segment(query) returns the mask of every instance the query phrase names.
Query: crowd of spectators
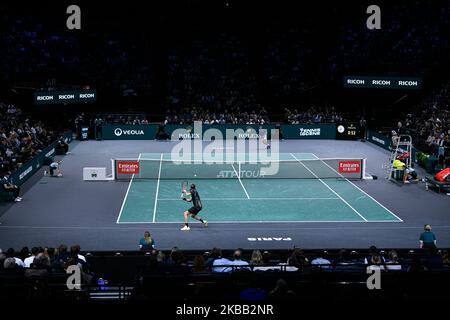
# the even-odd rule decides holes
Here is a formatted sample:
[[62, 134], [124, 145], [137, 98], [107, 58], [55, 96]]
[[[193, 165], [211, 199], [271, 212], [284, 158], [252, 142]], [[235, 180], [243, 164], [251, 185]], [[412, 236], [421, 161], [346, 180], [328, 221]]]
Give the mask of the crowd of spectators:
[[[369, 32], [359, 19], [340, 19], [335, 28], [323, 34], [314, 12], [302, 15], [298, 23], [282, 23], [289, 20], [289, 14], [271, 17], [270, 23], [259, 22], [255, 30], [244, 25], [248, 20], [236, 17], [235, 23], [239, 28], [224, 27], [219, 20], [209, 28], [190, 26], [180, 31], [174, 25], [171, 41], [160, 40], [151, 28], [140, 33], [132, 32], [128, 29], [109, 31], [106, 23], [103, 31], [101, 24], [83, 30], [83, 35], [67, 32], [64, 26], [54, 25], [24, 11], [7, 12], [0, 8], [0, 26], [4, 32], [0, 39], [0, 53], [4, 58], [0, 63], [0, 80], [10, 83], [21, 81], [32, 81], [47, 89], [55, 89], [68, 81], [119, 92], [123, 96], [157, 96], [161, 104], [158, 110], [148, 109], [147, 114], [157, 113], [159, 117], [151, 121], [163, 121], [167, 124], [184, 124], [197, 120], [207, 124], [265, 124], [283, 120], [290, 124], [334, 122], [349, 120], [341, 113], [338, 102], [330, 102], [318, 91], [329, 81], [340, 87], [343, 75], [356, 72], [369, 74], [388, 71], [392, 74], [412, 74], [418, 70], [438, 70], [448, 62], [449, 43], [443, 30], [449, 30], [448, 6], [428, 0], [414, 3], [414, 5], [393, 4], [382, 13], [386, 22], [380, 30]], [[413, 133], [415, 142], [426, 151], [436, 152], [437, 147], [450, 144], [448, 103], [449, 90], [448, 84], [403, 118], [399, 133]], [[33, 147], [22, 150], [1, 150], [2, 165], [12, 170], [30, 153], [38, 151], [43, 138], [39, 136]], [[105, 123], [146, 124], [150, 118], [136, 116], [124, 116], [101, 120]], [[337, 6], [320, 18], [336, 19], [345, 13], [352, 17], [354, 8]], [[159, 23], [184, 23], [161, 15]], [[200, 2], [187, 7], [194, 12], [203, 7]], [[310, 102], [307, 97], [319, 96], [321, 103]], [[27, 125], [38, 132], [42, 125]], [[2, 132], [9, 139], [15, 139], [8, 133]]]
[[[269, 251], [252, 250], [251, 254], [240, 248], [236, 249], [231, 255], [227, 255], [219, 248], [215, 247], [210, 251], [206, 251], [202, 254], [188, 255], [178, 247], [173, 247], [170, 252], [165, 253], [157, 248], [155, 240], [149, 231], [145, 231], [144, 236], [140, 239], [139, 246], [140, 250], [145, 252], [148, 259], [147, 271], [162, 272], [165, 266], [172, 272], [188, 273], [192, 272], [197, 273], [227, 273], [241, 270], [254, 271], [272, 271], [301, 272], [305, 267], [314, 266], [324, 269], [330, 269], [347, 265], [378, 265], [384, 270], [402, 270], [403, 261], [396, 250], [383, 251], [374, 246], [370, 247], [366, 255], [362, 256], [356, 252], [343, 249], [336, 253], [330, 255], [327, 251], [315, 250], [312, 254], [296, 247], [283, 257], [278, 254], [273, 256]], [[68, 252], [67, 246], [61, 245], [57, 248], [45, 247], [22, 248], [18, 253], [11, 247], [4, 254], [0, 248], [0, 269], [35, 268], [45, 269], [50, 272], [64, 272], [69, 265], [78, 264], [86, 274], [90, 274], [89, 266], [85, 256], [80, 254], [81, 250], [80, 245], [73, 245]], [[436, 246], [436, 237], [432, 231], [431, 225], [426, 224], [419, 240], [421, 249], [427, 249], [429, 254], [424, 256], [428, 262], [434, 262], [428, 267], [432, 269], [450, 263], [447, 250], [438, 250]], [[411, 264], [405, 260], [405, 271], [409, 270]]]
[[0, 80], [10, 83], [31, 83], [39, 88], [51, 90], [64, 88], [73, 85], [95, 84], [95, 88], [113, 88], [121, 92], [122, 96], [132, 96], [150, 89], [152, 73], [148, 71], [153, 65], [137, 60], [146, 58], [144, 53], [131, 43], [139, 41], [136, 36], [93, 30], [85, 37], [66, 32], [65, 24], [59, 25], [54, 25], [41, 16], [28, 12], [8, 11], [0, 8], [0, 26], [3, 32], [0, 38], [0, 53], [3, 58], [0, 64]]
[[149, 124], [149, 122], [145, 114], [97, 114], [94, 119], [95, 123], [99, 122], [103, 124], [112, 124], [133, 125], [142, 125]]
[[416, 146], [420, 150], [434, 154], [438, 154], [439, 147], [446, 147], [450, 148], [450, 107], [449, 103], [450, 99], [450, 84], [447, 84], [437, 90], [431, 95], [425, 99], [408, 113], [397, 124], [393, 131], [397, 134], [410, 134], [413, 138], [413, 142]]
[[379, 32], [366, 32], [365, 27], [357, 20], [349, 20], [349, 23], [342, 28], [339, 43], [330, 60], [337, 71], [342, 68], [360, 71], [364, 70], [379, 71], [385, 69], [398, 74], [416, 72], [419, 66], [435, 66], [440, 67], [439, 63], [446, 60], [445, 56], [448, 55], [449, 45], [448, 41], [443, 41], [446, 36], [443, 30], [448, 30], [450, 22], [448, 12], [448, 5], [435, 7], [433, 1], [416, 1], [413, 8], [408, 4], [393, 4], [391, 10], [383, 10], [383, 20], [389, 22], [384, 24]]
[[29, 119], [19, 108], [12, 104], [0, 102], [0, 172], [2, 173], [14, 171], [36, 155], [42, 150], [58, 138], [53, 131], [48, 131], [42, 122]]
[[[169, 276], [177, 277], [211, 277], [211, 282], [220, 279], [227, 281], [223, 276], [230, 276], [237, 286], [228, 292], [219, 293], [236, 297], [242, 300], [286, 300], [295, 299], [303, 293], [297, 291], [299, 287], [291, 289], [290, 285], [297, 276], [318, 274], [322, 272], [348, 273], [366, 275], [368, 267], [393, 276], [403, 273], [414, 275], [421, 275], [428, 272], [448, 272], [450, 268], [450, 259], [447, 250], [438, 250], [436, 246], [436, 237], [431, 230], [431, 226], [427, 224], [420, 236], [420, 251], [393, 250], [385, 251], [372, 246], [367, 250], [353, 250], [343, 249], [331, 252], [323, 250], [303, 250], [297, 247], [283, 251], [278, 250], [270, 252], [257, 249], [250, 252], [240, 248], [230, 252], [216, 247], [209, 251], [184, 251], [177, 246], [165, 251], [157, 249], [156, 241], [147, 230], [138, 245], [143, 254], [132, 253], [129, 268], [130, 275], [122, 275], [123, 271], [114, 272], [116, 260], [119, 264], [126, 261], [128, 253], [117, 253], [105, 260], [105, 253], [87, 252], [82, 255], [80, 245], [52, 247], [24, 247], [19, 252], [10, 247], [5, 253], [0, 248], [0, 285], [6, 281], [11, 284], [21, 285], [21, 279], [25, 279], [33, 283], [33, 290], [39, 295], [49, 288], [44, 287], [42, 292], [37, 288], [40, 284], [57, 279], [65, 287], [68, 274], [73, 274], [73, 267], [78, 268], [81, 279], [81, 284], [102, 289], [108, 278], [114, 283], [118, 284], [122, 281], [129, 286], [134, 286], [133, 293], [137, 297], [145, 293], [150, 283], [153, 293], [158, 296], [166, 294], [170, 297], [186, 293], [173, 291], [167, 283]], [[268, 283], [256, 282], [257, 277], [268, 280]], [[165, 294], [157, 290], [168, 290]]]
[[[343, 249], [336, 253], [331, 254], [327, 251], [319, 250], [307, 253], [299, 248], [291, 249], [286, 259], [278, 253], [274, 254], [268, 251], [254, 250], [250, 253], [239, 248], [229, 255], [225, 255], [220, 248], [214, 248], [201, 254], [187, 254], [178, 247], [174, 247], [169, 251], [162, 251], [151, 246], [146, 249], [147, 263], [144, 270], [144, 274], [155, 274], [226, 273], [241, 271], [266, 272], [304, 272], [313, 268], [327, 270], [365, 270], [365, 266], [378, 266], [383, 271], [398, 271], [413, 272], [420, 265], [423, 271], [432, 270], [439, 270], [450, 263], [450, 259], [447, 251], [429, 247], [421, 256], [402, 256], [395, 250], [383, 251], [374, 246], [370, 247], [366, 254], [362, 255], [352, 250]], [[80, 245], [74, 245], [68, 249], [64, 244], [56, 248], [48, 247], [24, 247], [19, 252], [10, 247], [5, 253], [0, 250], [0, 271], [9, 270], [23, 270], [26, 276], [47, 276], [51, 274], [64, 273], [70, 265], [78, 265], [88, 281], [92, 281], [94, 275], [91, 270], [88, 257], [81, 254]]]
[[183, 43], [183, 46], [174, 44], [168, 53], [168, 81], [166, 85], [168, 92], [168, 106], [177, 111], [184, 107], [196, 107], [197, 116], [213, 121], [214, 112], [228, 110], [230, 114], [238, 114], [255, 110], [260, 110], [261, 106], [257, 103], [256, 94], [257, 82], [254, 76], [249, 71], [249, 57], [243, 44], [243, 40], [241, 36], [232, 32], [222, 32], [213, 38], [198, 36], [192, 38], [191, 44]]
[[341, 114], [336, 111], [334, 107], [328, 107], [320, 108], [316, 107], [302, 108], [285, 108], [285, 122], [291, 124], [303, 124], [326, 123], [333, 123], [345, 121], [345, 118]]
[[[297, 22], [283, 24], [283, 15], [268, 23], [258, 22], [255, 30], [248, 27], [248, 18], [234, 21], [239, 28], [222, 27], [220, 20], [209, 28], [194, 26], [173, 32], [168, 42], [157, 37], [157, 27], [145, 29], [142, 33], [131, 32], [127, 29], [108, 31], [106, 22], [103, 30], [100, 23], [84, 30], [82, 36], [67, 31], [64, 26], [48, 25], [32, 14], [0, 11], [0, 25], [4, 34], [0, 39], [0, 53], [4, 58], [0, 64], [0, 79], [9, 82], [30, 80], [41, 83], [41, 87], [54, 88], [66, 82], [88, 84], [96, 88], [108, 88], [127, 96], [158, 96], [170, 113], [168, 123], [186, 122], [185, 115], [195, 108], [197, 115], [191, 115], [207, 122], [268, 122], [261, 110], [265, 106], [269, 113], [283, 113], [279, 106], [289, 102], [307, 104], [303, 99], [331, 79], [340, 87], [343, 74], [356, 72], [365, 73], [388, 71], [397, 74], [409, 74], [425, 68], [430, 69], [448, 60], [449, 44], [441, 30], [449, 30], [448, 7], [432, 1], [420, 1], [413, 5], [393, 4], [383, 12], [384, 21], [389, 21], [379, 30], [369, 32], [360, 19], [341, 19], [342, 15], [353, 15], [353, 7], [339, 6], [318, 16], [314, 12], [302, 15]], [[322, 33], [320, 19], [330, 18], [330, 24], [335, 23], [337, 27]], [[183, 24], [184, 20], [172, 20], [161, 14], [161, 25], [175, 23]], [[198, 7], [187, 7], [195, 12], [203, 5], [199, 2]], [[251, 117], [253, 109], [258, 116]]]
[[70, 266], [79, 266], [82, 277], [83, 284], [89, 284], [93, 279], [93, 275], [89, 267], [86, 257], [80, 254], [80, 245], [74, 245], [68, 249], [66, 245], [61, 245], [57, 248], [49, 247], [32, 247], [31, 250], [27, 247], [23, 247], [18, 253], [14, 248], [9, 248], [4, 254], [0, 249], [0, 271], [22, 273], [27, 278], [44, 278], [54, 274], [65, 274], [67, 270]]
[[261, 125], [270, 123], [268, 114], [265, 108], [261, 107], [258, 109], [252, 109], [236, 107], [232, 107], [222, 110], [217, 109], [217, 111], [199, 107], [192, 107], [192, 109], [188, 108], [182, 108], [178, 111], [173, 109], [168, 109], [165, 119], [165, 124], [184, 124], [191, 123], [194, 121], [200, 121], [204, 124], [259, 124]]
[[[221, 249], [215, 248], [200, 255], [188, 256], [179, 247], [174, 247], [167, 255], [156, 249], [149, 250], [150, 256], [147, 272], [160, 272], [164, 271], [172, 273], [229, 273], [242, 270], [258, 272], [274, 271], [293, 272], [300, 272], [316, 268], [326, 270], [343, 270], [347, 267], [356, 271], [363, 266], [377, 266], [384, 271], [411, 271], [413, 262], [417, 265], [417, 261], [408, 261], [401, 257], [396, 250], [384, 251], [370, 246], [367, 256], [362, 256], [354, 251], [343, 249], [337, 254], [332, 255], [325, 251], [317, 250], [315, 254], [306, 253], [301, 249], [297, 248], [292, 251], [285, 261], [278, 256], [266, 251], [255, 250], [250, 253], [244, 254], [244, 249], [237, 249], [229, 256], [224, 255]], [[424, 271], [441, 268], [450, 263], [448, 252], [430, 248], [424, 259], [420, 261]]]

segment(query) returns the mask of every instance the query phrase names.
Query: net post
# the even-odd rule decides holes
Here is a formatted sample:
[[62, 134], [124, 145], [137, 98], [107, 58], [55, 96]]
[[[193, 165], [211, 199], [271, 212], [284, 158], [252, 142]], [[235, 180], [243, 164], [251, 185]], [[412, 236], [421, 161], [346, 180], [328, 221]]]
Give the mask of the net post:
[[239, 180], [241, 177], [241, 166], [242, 162], [240, 161], [238, 161], [238, 174]]
[[367, 158], [363, 158], [362, 161], [362, 175], [361, 179], [365, 179], [366, 177], [366, 162]]
[[115, 159], [111, 159], [112, 171], [112, 180], [116, 180], [115, 164]]

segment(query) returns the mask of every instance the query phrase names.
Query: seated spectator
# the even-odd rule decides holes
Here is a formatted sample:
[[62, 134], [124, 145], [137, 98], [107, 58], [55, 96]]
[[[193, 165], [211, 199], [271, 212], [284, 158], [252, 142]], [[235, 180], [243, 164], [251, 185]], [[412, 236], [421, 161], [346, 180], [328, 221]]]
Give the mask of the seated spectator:
[[68, 153], [69, 147], [69, 146], [65, 141], [63, 137], [60, 137], [56, 146], [55, 149], [56, 154], [64, 155]]
[[250, 265], [255, 266], [257, 266], [263, 264], [263, 257], [260, 250], [254, 250], [252, 253], [250, 261]]
[[81, 250], [79, 245], [75, 245], [71, 247], [70, 250], [69, 260], [71, 259], [75, 259], [80, 266], [82, 267], [83, 271], [83, 272], [88, 273], [90, 272], [88, 262], [87, 264], [86, 258], [82, 255], [80, 253]]
[[402, 270], [402, 266], [400, 263], [397, 252], [398, 251], [392, 250], [388, 253], [389, 258], [386, 261], [386, 266], [387, 270], [394, 271], [398, 271]]
[[57, 248], [56, 256], [57, 254], [57, 258], [62, 265], [64, 265], [67, 261], [69, 258], [69, 254], [67, 250], [67, 246], [62, 244]]
[[250, 270], [250, 268], [246, 267], [236, 267], [239, 266], [249, 266], [249, 263], [246, 261], [242, 260], [242, 251], [239, 249], [235, 251], [233, 255], [234, 260], [232, 261], [230, 261], [230, 265], [234, 266], [233, 267], [233, 271], [236, 271], [241, 269]]
[[[282, 269], [282, 267], [278, 266], [271, 266], [271, 264], [273, 264], [271, 260], [271, 256], [270, 252], [266, 251], [264, 251], [262, 255], [261, 254], [259, 250], [254, 250], [260, 253], [262, 260], [257, 264], [255, 262], [251, 263], [254, 265], [253, 270], [254, 271], [267, 271], [274, 270], [278, 271]], [[287, 265], [285, 264], [280, 264], [283, 265]]]
[[6, 253], [7, 258], [14, 258], [16, 263], [18, 267], [23, 268], [25, 266], [23, 262], [20, 258], [16, 257], [16, 253], [14, 249], [13, 248], [9, 248]]
[[384, 266], [385, 263], [383, 258], [380, 254], [376, 253], [374, 253], [370, 258], [368, 262], [369, 266], [369, 268], [373, 266], [375, 266], [379, 267], [380, 270], [384, 270], [385, 269]]
[[328, 254], [325, 252], [323, 252], [316, 257], [316, 258], [311, 261], [311, 265], [316, 265], [324, 269], [330, 268], [331, 267], [326, 265], [331, 265], [331, 263], [328, 259], [324, 258]]
[[19, 254], [18, 257], [23, 261], [30, 256], [30, 252], [28, 247], [26, 246], [21, 249]]
[[339, 252], [339, 256], [334, 261], [334, 267], [333, 269], [337, 271], [354, 271], [354, 272], [358, 271], [362, 272], [362, 271], [366, 270], [366, 267], [361, 265], [360, 261], [354, 256], [352, 255], [356, 254], [356, 252], [347, 250], [342, 248]]
[[185, 255], [182, 251], [177, 248], [176, 250], [172, 250], [170, 257], [170, 273], [177, 274], [187, 274], [191, 271], [187, 263], [187, 259]]
[[3, 267], [6, 270], [15, 270], [20, 268], [18, 264], [17, 264], [15, 259], [10, 257], [11, 258], [7, 258], [4, 260]]
[[196, 255], [194, 258], [193, 262], [192, 271], [195, 273], [204, 273], [209, 271], [207, 267], [206, 266], [204, 257], [201, 255]]
[[302, 249], [298, 248], [295, 248], [293, 252], [289, 258], [288, 257], [287, 263], [288, 265], [293, 266], [300, 268], [304, 266], [309, 264], [309, 260], [308, 259], [305, 255]]
[[419, 240], [420, 246], [420, 248], [426, 249], [427, 248], [436, 248], [436, 241], [437, 243], [436, 237], [432, 231], [431, 233], [432, 227], [431, 229], [431, 225], [427, 224], [424, 227], [424, 231], [420, 236]]
[[78, 285], [90, 285], [94, 284], [95, 280], [95, 278], [93, 274], [86, 272], [85, 271], [82, 264], [82, 260], [78, 259], [75, 257], [70, 257], [64, 265], [64, 270], [66, 274], [68, 269], [71, 266], [75, 266], [80, 269], [81, 279], [81, 283]]
[[30, 268], [35, 258], [39, 253], [43, 253], [43, 249], [38, 247], [34, 247], [31, 249], [31, 253], [32, 255], [24, 260], [24, 264], [25, 268]]
[[151, 235], [149, 231], [145, 231], [144, 234], [143, 238], [140, 239], [139, 248], [142, 250], [150, 250], [155, 248], [155, 242]]
[[[375, 247], [377, 246], [371, 246], [369, 249], [369, 256], [364, 259], [364, 264], [368, 264], [370, 265], [373, 260], [377, 261], [379, 257], [384, 265], [384, 258], [380, 255], [379, 250]], [[371, 258], [374, 256], [376, 256], [376, 258], [374, 259]]]
[[48, 257], [50, 265], [50, 271], [56, 273], [61, 273], [64, 271], [63, 268], [63, 263], [61, 263], [57, 254], [55, 248], [45, 248], [44, 253], [44, 255]]
[[442, 254], [442, 260], [443, 264], [450, 264], [450, 258], [447, 250], [443, 250], [441, 256]]
[[156, 258], [157, 258], [158, 263], [164, 264], [166, 263], [166, 259], [165, 255], [162, 251], [158, 251]]
[[82, 255], [80, 254], [81, 250], [80, 245], [74, 245], [70, 248], [70, 252], [72, 256], [86, 263], [86, 258]]
[[25, 277], [28, 278], [43, 278], [48, 276], [49, 274], [48, 270], [50, 267], [50, 261], [48, 257], [43, 254], [45, 253], [39, 253], [35, 258], [31, 267], [26, 270], [25, 271]]
[[430, 134], [427, 139], [426, 142], [429, 145], [427, 146], [431, 146], [434, 145], [436, 140], [435, 141], [435, 136], [432, 134]]
[[19, 202], [23, 200], [20, 196], [19, 198], [20, 191], [20, 187], [11, 183], [10, 176], [11, 175], [10, 172], [7, 172], [1, 180], [0, 179], [1, 186], [5, 192], [11, 192], [13, 196], [13, 198], [15, 202]]
[[233, 263], [228, 259], [222, 257], [222, 253], [220, 249], [219, 249], [218, 256], [213, 262], [213, 272], [231, 272], [232, 270], [233, 269], [229, 266]]

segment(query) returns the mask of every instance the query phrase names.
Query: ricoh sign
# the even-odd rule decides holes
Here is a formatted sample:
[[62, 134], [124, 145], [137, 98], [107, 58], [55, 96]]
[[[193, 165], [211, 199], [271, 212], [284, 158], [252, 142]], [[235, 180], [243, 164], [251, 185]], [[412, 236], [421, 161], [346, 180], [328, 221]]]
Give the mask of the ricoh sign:
[[42, 91], [34, 93], [34, 103], [38, 105], [43, 104], [63, 104], [72, 103], [89, 102], [93, 102], [97, 100], [97, 94], [96, 90], [71, 90], [69, 91]]
[[351, 88], [370, 88], [401, 89], [416, 90], [421, 89], [422, 83], [422, 78], [385, 77], [359, 76], [344, 76], [344, 87]]

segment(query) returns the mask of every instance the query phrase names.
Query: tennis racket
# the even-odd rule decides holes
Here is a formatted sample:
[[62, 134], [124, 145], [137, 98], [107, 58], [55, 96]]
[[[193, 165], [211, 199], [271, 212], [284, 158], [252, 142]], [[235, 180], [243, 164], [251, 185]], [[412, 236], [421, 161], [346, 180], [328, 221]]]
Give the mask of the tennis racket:
[[183, 181], [181, 187], [182, 189], [181, 198], [184, 199], [186, 195], [185, 194], [188, 184], [188, 181]]

